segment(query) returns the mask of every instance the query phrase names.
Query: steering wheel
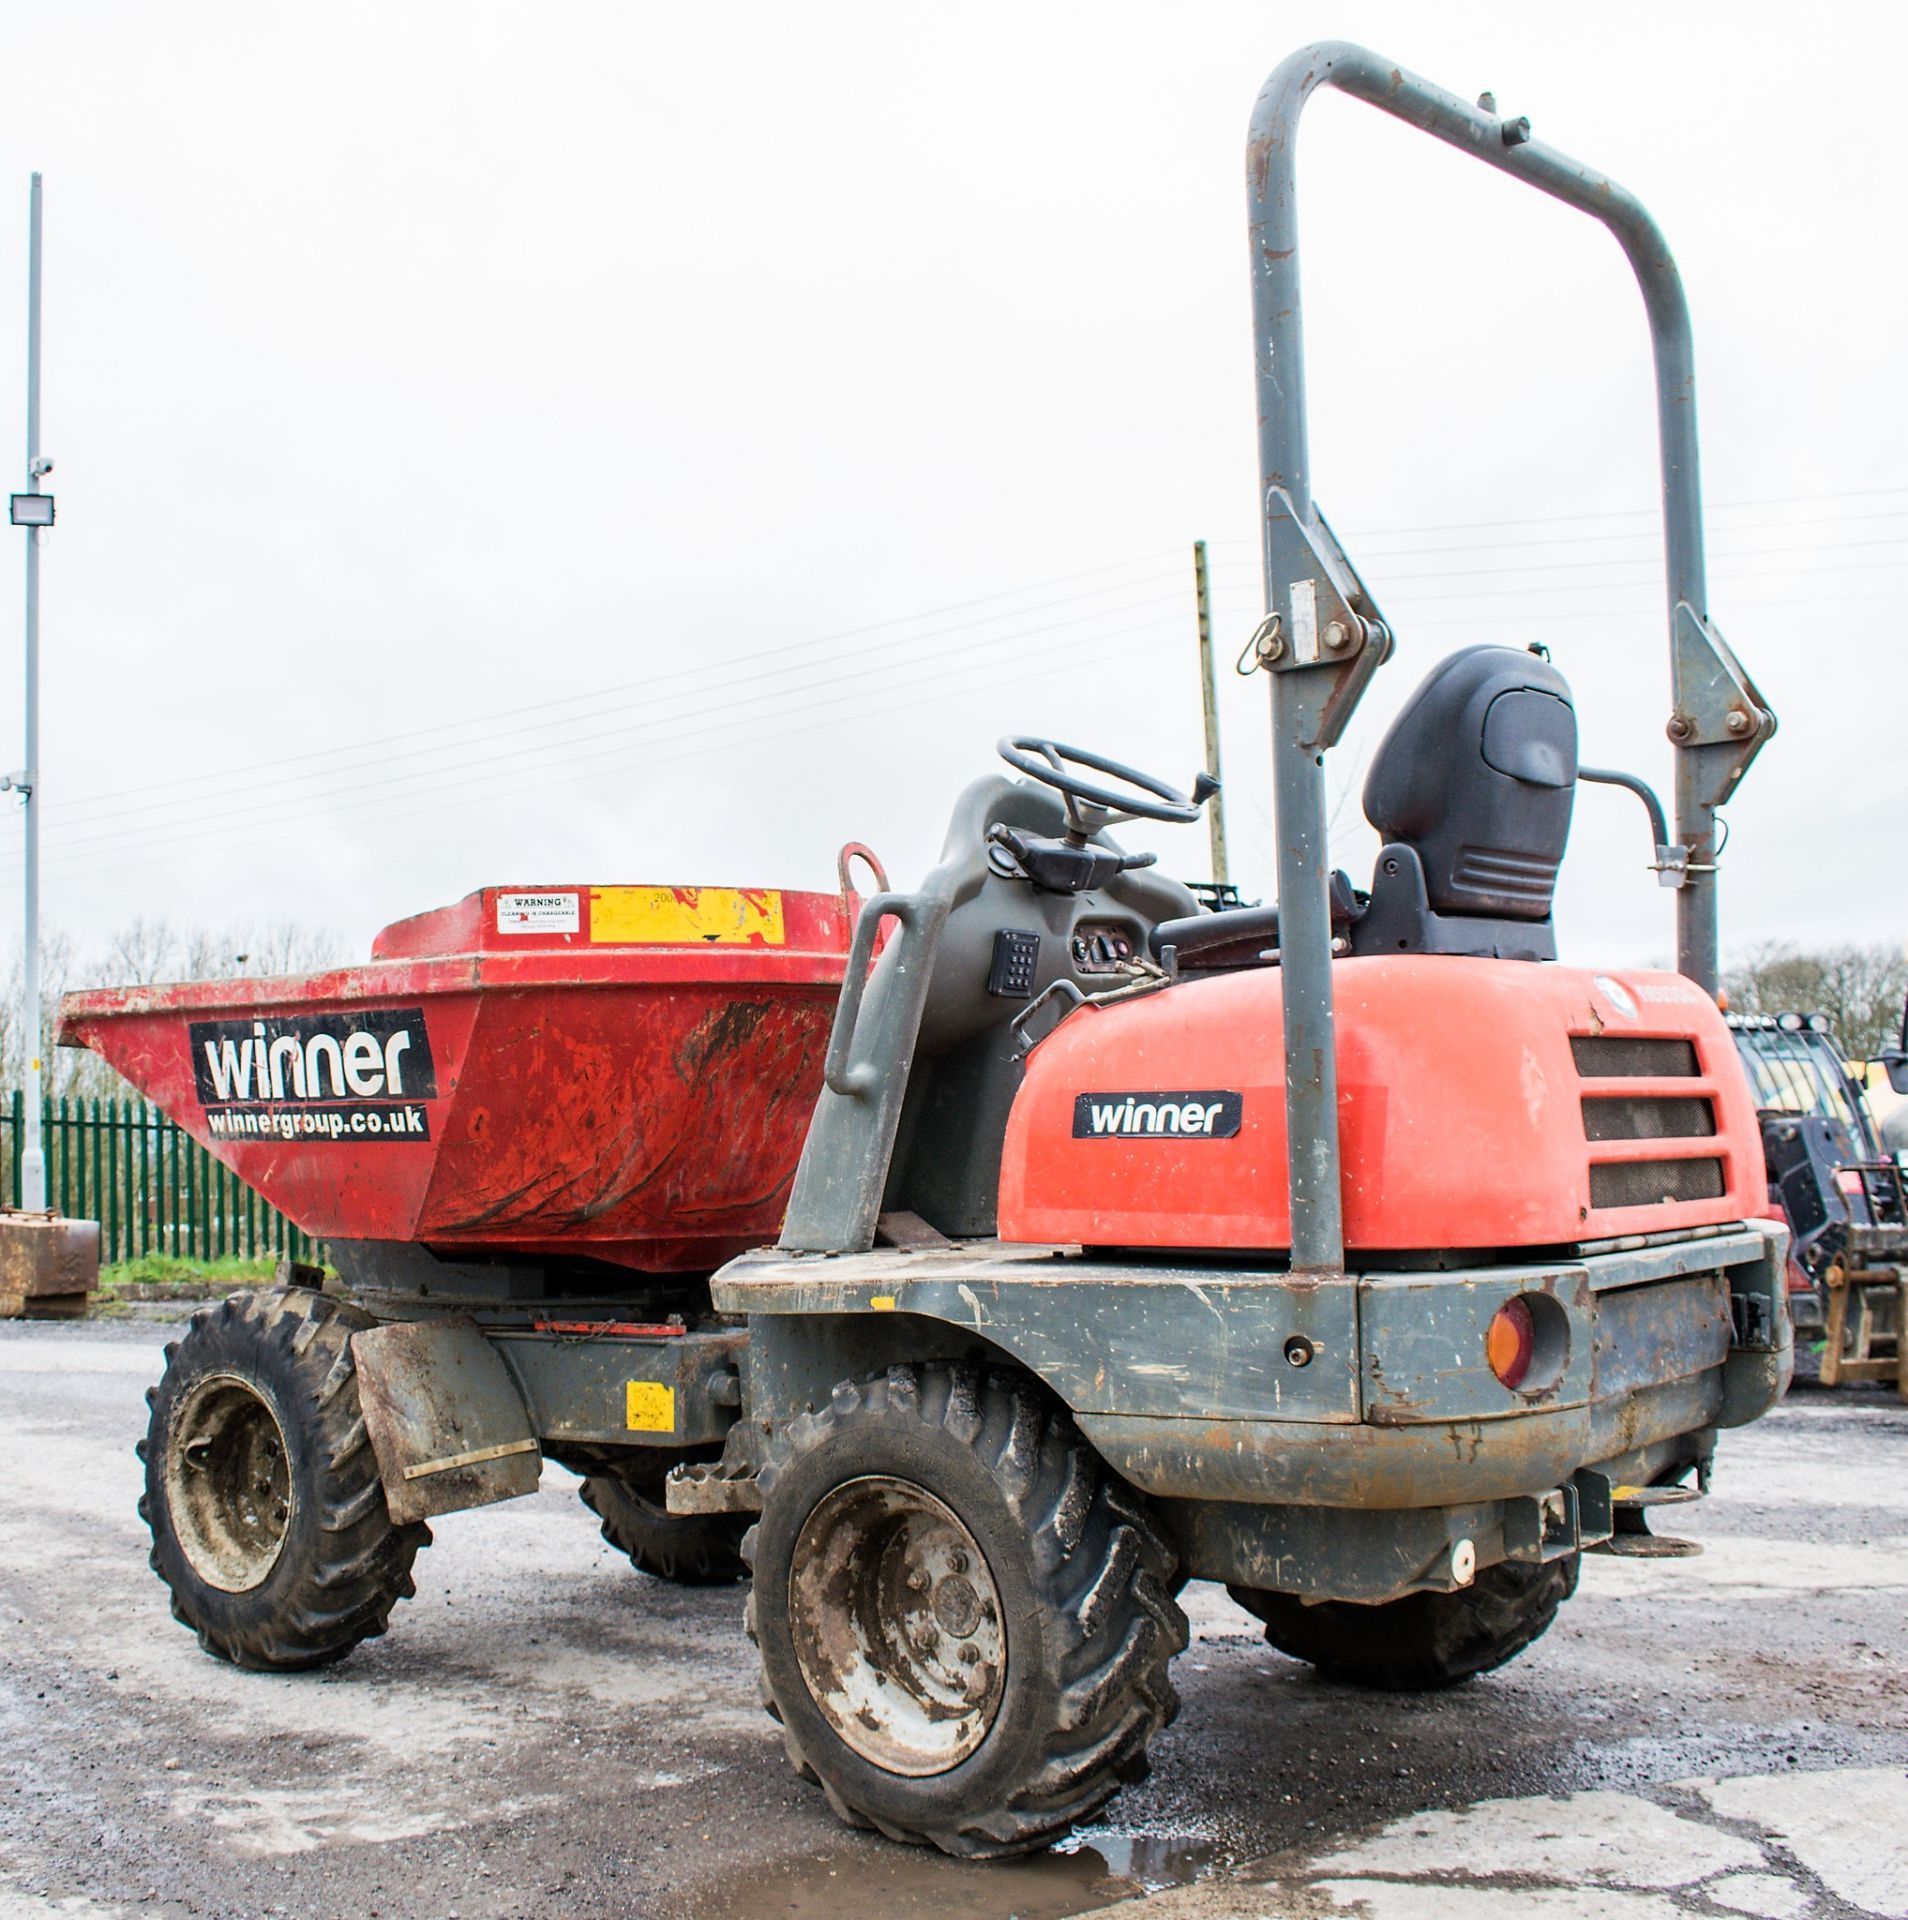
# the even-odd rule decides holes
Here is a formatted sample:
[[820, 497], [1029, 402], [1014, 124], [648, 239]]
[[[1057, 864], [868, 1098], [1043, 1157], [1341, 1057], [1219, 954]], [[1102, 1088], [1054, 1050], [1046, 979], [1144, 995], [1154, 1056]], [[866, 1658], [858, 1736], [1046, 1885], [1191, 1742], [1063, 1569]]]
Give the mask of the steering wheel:
[[[1001, 739], [997, 749], [1004, 760], [1019, 773], [1058, 790], [1068, 800], [1070, 816], [1078, 802], [1117, 816], [1182, 824], [1194, 821], [1217, 786], [1208, 774], [1199, 775], [1191, 795], [1106, 756], [1035, 736], [1013, 736]], [[1071, 768], [1081, 767], [1116, 780], [1132, 791], [1120, 792], [1081, 777]]]

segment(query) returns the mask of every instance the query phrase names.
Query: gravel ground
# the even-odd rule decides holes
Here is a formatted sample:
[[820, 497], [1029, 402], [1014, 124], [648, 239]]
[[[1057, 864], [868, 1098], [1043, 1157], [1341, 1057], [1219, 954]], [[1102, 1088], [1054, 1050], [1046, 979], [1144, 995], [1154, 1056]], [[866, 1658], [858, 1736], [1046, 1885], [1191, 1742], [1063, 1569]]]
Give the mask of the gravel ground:
[[568, 1475], [551, 1468], [535, 1497], [442, 1520], [391, 1633], [320, 1676], [244, 1675], [201, 1654], [146, 1568], [133, 1449], [167, 1328], [127, 1322], [0, 1327], [0, 1917], [52, 1914], [497, 1916], [1040, 1920], [1100, 1909], [1164, 1920], [1367, 1912], [1375, 1920], [1603, 1920], [1698, 1914], [1908, 1915], [1908, 1408], [1874, 1388], [1799, 1395], [1755, 1429], [1725, 1438], [1714, 1498], [1673, 1518], [1708, 1551], [1685, 1561], [1586, 1560], [1582, 1588], [1546, 1640], [1508, 1670], [1444, 1695], [1388, 1698], [1335, 1687], [1270, 1651], [1219, 1588], [1189, 1588], [1195, 1642], [1175, 1671], [1186, 1706], [1154, 1749], [1155, 1773], [1067, 1851], [1004, 1867], [965, 1867], [837, 1828], [817, 1792], [793, 1778], [757, 1701], [739, 1590], [679, 1591], [638, 1575], [601, 1543]]

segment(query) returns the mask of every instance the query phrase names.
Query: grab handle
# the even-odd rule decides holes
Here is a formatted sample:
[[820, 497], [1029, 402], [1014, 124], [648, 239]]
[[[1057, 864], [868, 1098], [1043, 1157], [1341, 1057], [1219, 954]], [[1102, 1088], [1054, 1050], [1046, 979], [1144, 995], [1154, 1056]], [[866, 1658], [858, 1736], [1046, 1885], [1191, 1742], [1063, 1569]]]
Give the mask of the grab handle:
[[879, 891], [887, 891], [889, 887], [888, 877], [878, 856], [865, 843], [847, 842], [839, 850], [837, 867], [839, 890], [844, 902], [855, 896], [850, 875], [852, 863], [858, 859], [867, 867]]
[[850, 1064], [856, 1030], [872, 962], [874, 945], [883, 919], [891, 917], [899, 921], [905, 931], [919, 926], [923, 897], [883, 891], [869, 898], [863, 905], [852, 940], [824, 1064], [824, 1080], [830, 1091], [847, 1098], [861, 1099], [874, 1090], [880, 1077], [875, 1066], [867, 1060]]

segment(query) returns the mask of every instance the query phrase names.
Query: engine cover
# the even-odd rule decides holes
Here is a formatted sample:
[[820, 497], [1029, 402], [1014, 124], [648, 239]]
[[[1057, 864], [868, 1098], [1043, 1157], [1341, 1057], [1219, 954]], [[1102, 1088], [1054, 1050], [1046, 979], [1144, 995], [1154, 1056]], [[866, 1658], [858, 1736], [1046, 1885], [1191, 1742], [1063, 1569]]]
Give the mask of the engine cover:
[[[1767, 1207], [1763, 1155], [1753, 1100], [1729, 1030], [1711, 999], [1680, 974], [1642, 970], [1597, 973], [1549, 964], [1455, 957], [1379, 956], [1343, 960], [1334, 965], [1345, 1244], [1362, 1252], [1466, 1251], [1555, 1246], [1751, 1219]], [[1033, 1051], [1007, 1126], [999, 1200], [1002, 1239], [1111, 1247], [1277, 1251], [1290, 1245], [1280, 971], [1270, 967], [1177, 983], [1143, 999], [1075, 1011]]]

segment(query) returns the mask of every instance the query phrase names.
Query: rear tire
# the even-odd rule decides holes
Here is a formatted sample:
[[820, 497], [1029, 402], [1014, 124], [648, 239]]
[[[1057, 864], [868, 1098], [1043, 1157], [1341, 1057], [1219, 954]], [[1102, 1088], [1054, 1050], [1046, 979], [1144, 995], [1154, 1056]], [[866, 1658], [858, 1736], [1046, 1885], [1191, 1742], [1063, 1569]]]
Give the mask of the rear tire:
[[173, 1615], [195, 1631], [204, 1650], [247, 1669], [298, 1670], [334, 1663], [362, 1640], [383, 1634], [393, 1605], [414, 1592], [410, 1565], [431, 1534], [424, 1525], [393, 1526], [360, 1409], [350, 1336], [374, 1323], [369, 1316], [310, 1290], [238, 1292], [196, 1314], [184, 1339], [168, 1346], [166, 1373], [148, 1394], [149, 1432], [137, 1449], [147, 1471], [139, 1512], [152, 1531], [151, 1566], [171, 1592]]
[[1187, 1643], [1187, 1624], [1169, 1589], [1175, 1557], [1137, 1494], [1107, 1471], [1063, 1411], [1034, 1382], [1013, 1374], [934, 1364], [836, 1386], [828, 1408], [790, 1423], [759, 1476], [764, 1512], [744, 1543], [755, 1573], [746, 1623], [761, 1652], [764, 1702], [783, 1727], [791, 1764], [821, 1785], [843, 1821], [963, 1857], [1007, 1856], [1047, 1845], [1146, 1772], [1146, 1743], [1178, 1710], [1167, 1664]]
[[578, 1496], [600, 1518], [602, 1537], [647, 1575], [689, 1586], [733, 1584], [747, 1573], [740, 1545], [750, 1517], [728, 1513], [677, 1515], [666, 1510], [664, 1480], [674, 1460], [660, 1453], [653, 1461], [634, 1461], [623, 1471], [591, 1475], [581, 1485]]
[[1288, 1593], [1230, 1587], [1231, 1597], [1264, 1622], [1266, 1640], [1281, 1653], [1309, 1663], [1336, 1680], [1377, 1689], [1419, 1691], [1449, 1686], [1501, 1666], [1521, 1653], [1548, 1629], [1562, 1604], [1576, 1589], [1580, 1556], [1575, 1554], [1541, 1565], [1502, 1561], [1479, 1572], [1470, 1587], [1447, 1593], [1418, 1592], [1376, 1606], [1332, 1601], [1309, 1604]]

